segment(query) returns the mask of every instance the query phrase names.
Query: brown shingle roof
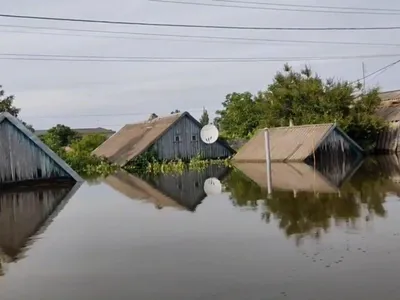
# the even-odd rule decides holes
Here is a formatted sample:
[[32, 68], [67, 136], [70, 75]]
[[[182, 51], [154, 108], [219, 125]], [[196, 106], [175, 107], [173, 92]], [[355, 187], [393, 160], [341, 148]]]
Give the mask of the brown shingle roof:
[[[269, 128], [270, 137], [271, 161], [304, 161], [318, 146], [323, 140], [336, 126], [333, 122], [329, 124], [324, 124], [308, 125], [285, 127]], [[264, 130], [262, 129], [247, 143], [240, 149], [233, 159], [234, 161], [251, 162], [265, 162], [265, 147]]]
[[[338, 187], [331, 182], [320, 173], [305, 163], [271, 163], [272, 183], [272, 188], [278, 190], [283, 190], [326, 193], [334, 193], [338, 191]], [[236, 163], [233, 165], [249, 178], [263, 188], [267, 188], [267, 175], [265, 163]]]
[[121, 171], [104, 179], [104, 182], [117, 191], [131, 199], [140, 200], [144, 200], [153, 203], [159, 207], [173, 207], [180, 210], [186, 210], [185, 208], [169, 197], [165, 195], [159, 191], [143, 180], [125, 171]]
[[395, 90], [391, 91], [383, 92], [379, 93], [379, 97], [380, 97], [382, 101], [396, 100], [400, 100], [400, 90]]
[[160, 117], [152, 120], [134, 124], [125, 125], [122, 129], [112, 136], [96, 149], [93, 152], [94, 155], [107, 158], [109, 161], [122, 166], [148, 149], [163, 133], [182, 117], [189, 113], [185, 112], [185, 113], [172, 114], [166, 117]]
[[382, 102], [380, 106], [377, 110], [376, 112], [377, 116], [378, 116], [389, 122], [391, 122], [400, 121], [400, 98], [396, 100], [388, 100], [384, 102]]

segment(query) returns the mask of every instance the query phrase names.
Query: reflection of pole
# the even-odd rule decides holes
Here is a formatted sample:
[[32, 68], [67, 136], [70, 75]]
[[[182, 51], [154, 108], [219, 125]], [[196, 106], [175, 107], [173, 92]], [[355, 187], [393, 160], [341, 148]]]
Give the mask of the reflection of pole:
[[264, 132], [265, 142], [265, 148], [266, 162], [267, 178], [267, 182], [268, 194], [270, 195], [272, 192], [272, 183], [271, 164], [270, 149], [270, 145], [269, 130], [267, 129], [266, 128]]

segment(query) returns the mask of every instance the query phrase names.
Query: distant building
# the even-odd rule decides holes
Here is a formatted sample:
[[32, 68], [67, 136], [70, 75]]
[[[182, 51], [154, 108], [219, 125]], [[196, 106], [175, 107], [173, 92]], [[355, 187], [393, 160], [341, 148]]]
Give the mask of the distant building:
[[389, 123], [389, 128], [379, 134], [376, 145], [376, 152], [385, 153], [395, 153], [400, 152], [400, 90], [394, 90], [396, 91], [383, 92], [379, 94], [382, 101], [380, 106], [377, 111], [377, 115], [382, 118]]
[[[74, 131], [77, 132], [80, 136], [84, 136], [94, 134], [100, 134], [106, 136], [107, 138], [111, 136], [116, 132], [112, 130], [99, 127], [97, 128], [70, 128]], [[35, 134], [38, 136], [40, 136], [44, 135], [49, 131], [47, 130], [35, 130]]]
[[17, 119], [8, 113], [0, 113], [0, 186], [10, 184], [25, 182], [34, 182], [38, 180], [68, 180], [80, 182], [82, 180], [78, 174], [73, 170], [59, 157], [51, 150], [34, 134], [30, 131]]
[[200, 138], [201, 124], [192, 116], [187, 112], [182, 113], [172, 114], [165, 117], [159, 117], [139, 123], [126, 125], [119, 131], [108, 139], [93, 152], [96, 156], [103, 157], [116, 164], [123, 166], [143, 153], [148, 150], [154, 151], [158, 158], [164, 160], [182, 159], [187, 160], [191, 159], [199, 155], [204, 158], [210, 159], [225, 158], [234, 154], [236, 152], [224, 141], [219, 139], [213, 144], [205, 144]]
[[[334, 161], [341, 162], [349, 158], [356, 160], [363, 156], [363, 149], [335, 124], [322, 124], [269, 128], [270, 144], [270, 153], [271, 161], [278, 162], [285, 162], [289, 161], [306, 162], [314, 160], [323, 162]], [[264, 129], [262, 129], [251, 139], [243, 146], [233, 158], [234, 161], [241, 162], [265, 162], [266, 160]]]

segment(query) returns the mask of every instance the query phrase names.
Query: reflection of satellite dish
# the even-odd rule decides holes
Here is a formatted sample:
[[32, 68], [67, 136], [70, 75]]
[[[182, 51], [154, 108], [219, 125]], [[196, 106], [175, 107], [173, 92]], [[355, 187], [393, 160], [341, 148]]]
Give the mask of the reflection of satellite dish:
[[222, 190], [222, 185], [220, 181], [216, 178], [208, 178], [204, 183], [204, 191], [208, 196], [221, 194]]
[[211, 124], [210, 125], [206, 125], [201, 129], [200, 136], [202, 141], [207, 144], [212, 144], [216, 142], [219, 136], [219, 132], [216, 126]]

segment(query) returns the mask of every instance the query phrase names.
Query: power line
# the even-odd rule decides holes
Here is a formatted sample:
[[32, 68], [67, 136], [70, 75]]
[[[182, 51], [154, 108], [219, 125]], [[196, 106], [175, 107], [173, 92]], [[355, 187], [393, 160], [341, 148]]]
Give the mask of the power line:
[[254, 4], [268, 6], [294, 7], [305, 8], [327, 9], [348, 10], [356, 10], [373, 11], [394, 12], [400, 12], [400, 9], [385, 8], [381, 8], [359, 7], [354, 7], [332, 6], [323, 6], [317, 5], [295, 4], [288, 4], [272, 2], [249, 1], [231, 0], [212, 0], [215, 2], [239, 3], [248, 4]]
[[213, 29], [238, 30], [253, 30], [268, 31], [266, 30], [275, 31], [364, 31], [387, 30], [399, 30], [400, 26], [365, 27], [269, 27], [247, 26], [210, 25], [190, 24], [157, 23], [143, 22], [118, 21], [89, 19], [71, 18], [50, 17], [44, 16], [21, 15], [13, 14], [0, 14], [0, 17], [4, 18], [37, 20], [69, 22], [76, 23], [92, 23], [114, 25], [127, 25], [136, 26], [159, 27], [182, 28], [190, 28]]
[[396, 60], [396, 61], [389, 64], [371, 73], [370, 73], [362, 78], [360, 78], [354, 81], [350, 82], [350, 84], [354, 84], [359, 82], [360, 81], [368, 78], [376, 74], [380, 73], [379, 75], [386, 71], [390, 68], [394, 66], [399, 63], [400, 63], [400, 60]]
[[308, 57], [229, 57], [166, 57], [144, 56], [107, 56], [85, 55], [69, 55], [47, 54], [32, 54], [10, 53], [0, 53], [0, 60], [43, 61], [54, 61], [77, 62], [137, 62], [156, 62], [191, 63], [220, 63], [233, 62], [237, 63], [242, 62], [277, 62], [300, 61], [317, 61], [338, 60], [361, 59], [375, 58], [394, 57], [399, 57], [400, 53], [394, 54], [382, 54], [343, 56]]
[[[31, 116], [27, 115], [28, 116], [24, 115], [24, 118], [38, 119], [53, 118], [70, 118], [91, 117], [108, 117], [129, 116], [136, 116], [149, 115], [155, 111], [151, 111], [153, 112], [139, 112], [131, 113], [133, 112], [127, 113], [117, 113], [95, 114], [84, 114], [62, 115], [45, 115], [39, 116], [35, 115]], [[179, 111], [198, 112], [202, 112], [204, 108], [191, 108], [187, 109], [182, 109]], [[210, 109], [217, 109], [219, 108], [213, 107], [209, 108]]]
[[[74, 36], [83, 37], [87, 36], [99, 38], [131, 39], [138, 39], [131, 36], [143, 36], [166, 37], [197, 39], [206, 39], [210, 41], [199, 40], [195, 40], [195, 42], [227, 42], [248, 44], [249, 42], [253, 42], [257, 44], [275, 42], [279, 43], [298, 44], [321, 44], [340, 45], [363, 46], [377, 46], [400, 47], [400, 44], [394, 43], [380, 43], [364, 42], [350, 41], [304, 40], [279, 39], [261, 38], [236, 37], [226, 36], [195, 35], [176, 34], [154, 33], [119, 31], [98, 30], [84, 29], [77, 29], [43, 26], [12, 25], [4, 24], [0, 24], [0, 27], [9, 28], [20, 28], [40, 30], [51, 30], [77, 32], [94, 33], [119, 34], [130, 35], [128, 36], [109, 36], [87, 35], [73, 35], [49, 32], [14, 31], [2, 31], [11, 33], [15, 32], [20, 33], [38, 34], [49, 35]], [[168, 39], [159, 39], [163, 41]], [[183, 41], [179, 39], [178, 41]]]
[[[337, 10], [332, 10], [310, 9], [288, 8], [253, 6], [243, 5], [221, 4], [210, 3], [198, 2], [194, 2], [174, 0], [147, 0], [153, 2], [168, 3], [190, 5], [216, 7], [236, 8], [249, 9], [259, 10], [278, 11], [301, 12], [314, 13], [342, 14], [349, 14], [356, 15], [354, 14], [363, 15], [400, 15], [400, 12], [390, 11], [359, 11]], [[244, 4], [262, 4], [256, 2], [234, 1], [220, 1], [222, 2], [226, 2]]]

